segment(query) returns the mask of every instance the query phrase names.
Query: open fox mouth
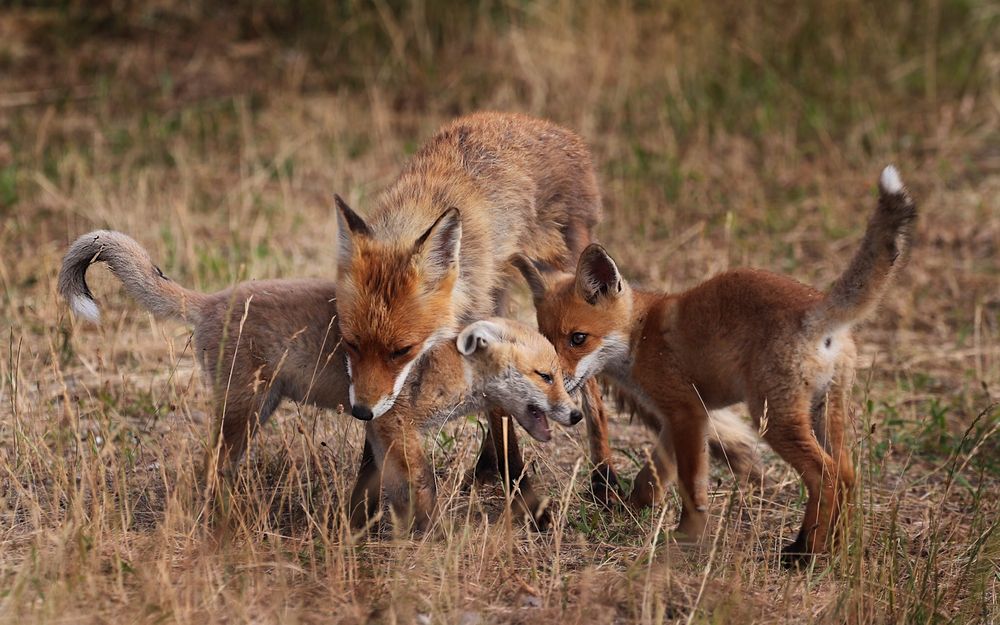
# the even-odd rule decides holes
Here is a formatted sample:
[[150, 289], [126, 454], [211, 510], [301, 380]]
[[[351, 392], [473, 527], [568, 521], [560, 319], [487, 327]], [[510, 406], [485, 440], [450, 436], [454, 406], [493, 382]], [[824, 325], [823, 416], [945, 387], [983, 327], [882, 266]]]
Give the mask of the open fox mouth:
[[547, 442], [552, 438], [545, 411], [535, 404], [530, 404], [527, 409], [528, 414], [532, 421], [530, 427], [526, 428], [534, 438], [542, 442]]

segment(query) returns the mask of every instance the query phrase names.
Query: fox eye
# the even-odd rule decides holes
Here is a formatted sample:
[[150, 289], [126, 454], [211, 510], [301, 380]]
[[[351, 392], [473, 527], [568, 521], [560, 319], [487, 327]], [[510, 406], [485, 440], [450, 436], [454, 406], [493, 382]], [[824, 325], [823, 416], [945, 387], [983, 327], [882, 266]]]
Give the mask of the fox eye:
[[404, 357], [409, 354], [412, 350], [414, 346], [413, 345], [409, 345], [398, 349], [394, 351], [390, 354], [390, 358], [395, 360], [396, 359]]
[[570, 335], [569, 341], [571, 346], [578, 347], [582, 345], [586, 340], [588, 335], [584, 333], [580, 332], [575, 332]]
[[553, 384], [554, 379], [552, 375], [548, 373], [544, 373], [536, 370], [535, 372], [545, 383], [550, 385]]
[[345, 339], [342, 339], [342, 342], [349, 352], [356, 355], [360, 353], [357, 345]]

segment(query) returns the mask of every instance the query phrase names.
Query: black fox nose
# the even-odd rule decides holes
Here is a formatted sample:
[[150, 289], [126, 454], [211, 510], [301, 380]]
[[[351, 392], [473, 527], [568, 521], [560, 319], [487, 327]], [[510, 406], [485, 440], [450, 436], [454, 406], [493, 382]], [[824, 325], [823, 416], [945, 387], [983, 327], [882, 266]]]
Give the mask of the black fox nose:
[[373, 413], [371, 409], [365, 406], [358, 404], [352, 406], [351, 414], [356, 418], [360, 420], [366, 421], [370, 421], [374, 417]]
[[582, 411], [575, 409], [570, 412], [570, 422], [572, 426], [578, 423], [582, 420], [583, 416]]

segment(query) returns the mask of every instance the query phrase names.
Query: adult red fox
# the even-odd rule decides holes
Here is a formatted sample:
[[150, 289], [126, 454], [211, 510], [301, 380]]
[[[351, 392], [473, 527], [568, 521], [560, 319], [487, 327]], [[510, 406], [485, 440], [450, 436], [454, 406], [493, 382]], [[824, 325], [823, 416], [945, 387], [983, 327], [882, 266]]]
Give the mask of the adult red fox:
[[[378, 419], [393, 407], [414, 365], [438, 343], [454, 338], [461, 326], [503, 311], [511, 256], [520, 252], [558, 268], [570, 269], [591, 239], [591, 231], [600, 218], [600, 197], [590, 155], [584, 143], [574, 133], [549, 122], [517, 114], [479, 113], [456, 120], [445, 126], [416, 153], [397, 179], [375, 201], [364, 219], [337, 196], [339, 239], [337, 290], [340, 329], [348, 354], [352, 415], [363, 420]], [[596, 475], [613, 480], [605, 419], [596, 385], [591, 383], [584, 398]], [[506, 447], [494, 439], [485, 443], [476, 474], [496, 473], [498, 455], [505, 449], [520, 464], [516, 439]], [[496, 410], [489, 415], [492, 432], [496, 430], [500, 415]]]
[[[266, 280], [245, 282], [209, 295], [187, 289], [165, 277], [139, 243], [119, 232], [97, 231], [79, 237], [64, 257], [57, 287], [76, 313], [97, 322], [98, 310], [86, 281], [86, 271], [93, 262], [105, 262], [131, 295], [158, 318], [178, 318], [192, 326], [196, 353], [214, 395], [218, 457], [208, 462], [230, 475], [254, 433], [266, 421], [284, 398], [332, 409], [348, 404], [349, 381], [336, 320], [337, 310], [335, 283], [322, 280]], [[583, 419], [567, 395], [555, 350], [537, 331], [515, 321], [493, 319], [470, 324], [454, 339], [438, 345], [427, 353], [428, 365], [402, 389], [393, 411], [369, 425], [364, 457], [352, 498], [352, 524], [362, 527], [379, 502], [379, 489], [384, 486], [395, 511], [411, 515], [418, 527], [424, 527], [434, 512], [434, 478], [420, 444], [420, 433], [444, 423], [450, 418], [493, 407], [513, 416], [536, 440], [549, 440], [548, 418], [569, 426]], [[541, 504], [531, 491], [523, 492], [514, 502], [534, 513]], [[510, 466], [511, 475], [520, 476], [523, 466]]]
[[635, 506], [648, 506], [660, 496], [660, 486], [671, 469], [674, 450], [683, 505], [678, 531], [698, 539], [705, 529], [707, 508], [706, 411], [745, 401], [758, 426], [766, 419], [763, 436], [770, 446], [801, 474], [809, 495], [803, 523], [796, 539], [784, 549], [787, 561], [823, 549], [856, 477], [845, 442], [846, 404], [854, 370], [856, 352], [850, 328], [870, 314], [908, 257], [916, 208], [894, 167], [889, 166], [880, 175], [878, 202], [859, 250], [841, 276], [825, 294], [786, 277], [759, 270], [730, 270], [680, 294], [666, 294], [630, 288], [606, 250], [594, 243], [582, 253], [575, 275], [547, 279], [528, 261], [517, 263], [533, 290], [540, 329], [553, 343], [569, 376], [570, 392], [599, 372], [614, 381], [618, 388], [659, 419], [660, 445], [652, 464], [642, 468], [628, 501]]

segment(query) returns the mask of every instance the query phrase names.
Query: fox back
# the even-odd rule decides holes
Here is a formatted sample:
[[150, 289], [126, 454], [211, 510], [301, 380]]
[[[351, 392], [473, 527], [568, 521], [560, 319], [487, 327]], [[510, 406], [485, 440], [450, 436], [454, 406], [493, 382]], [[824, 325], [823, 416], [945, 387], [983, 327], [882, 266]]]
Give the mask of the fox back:
[[[514, 261], [533, 291], [540, 331], [552, 341], [560, 355], [571, 391], [587, 378], [603, 370], [614, 376], [633, 364], [635, 349], [661, 340], [668, 351], [659, 355], [687, 372], [713, 371], [716, 379], [737, 380], [744, 376], [738, 370], [756, 368], [753, 355], [780, 351], [793, 360], [802, 360], [804, 353], [795, 346], [803, 344], [811, 358], [833, 360], [843, 341], [845, 350], [852, 351], [847, 331], [871, 313], [909, 255], [916, 207], [892, 166], [886, 168], [879, 180], [879, 201], [866, 229], [865, 237], [848, 267], [825, 294], [787, 277], [756, 269], [737, 269], [725, 272], [677, 295], [633, 290], [622, 277], [614, 261], [601, 246], [593, 244], [582, 253], [575, 275], [563, 273], [544, 275], [527, 258], [519, 257]], [[709, 386], [707, 373], [699, 377]]]

